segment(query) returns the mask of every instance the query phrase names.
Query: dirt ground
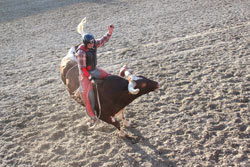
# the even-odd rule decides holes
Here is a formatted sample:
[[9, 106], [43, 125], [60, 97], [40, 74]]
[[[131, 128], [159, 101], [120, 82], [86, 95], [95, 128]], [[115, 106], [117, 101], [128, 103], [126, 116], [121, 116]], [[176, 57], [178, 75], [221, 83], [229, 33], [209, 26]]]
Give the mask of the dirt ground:
[[[25, 167], [131, 167], [204, 166], [210, 167], [219, 166], [248, 166], [250, 154], [250, 15], [250, 4], [249, 0], [103, 0], [60, 0], [1, 0], [0, 5], [0, 149], [0, 167], [7, 167], [18, 166]], [[102, 122], [93, 130], [89, 129], [86, 123], [88, 119], [85, 109], [69, 97], [64, 85], [60, 79], [59, 72], [60, 61], [67, 53], [70, 47], [81, 42], [81, 37], [75, 29], [83, 17], [87, 17], [87, 26], [84, 31], [94, 34], [98, 39], [106, 33], [108, 24], [114, 24], [115, 28], [111, 40], [98, 50], [98, 66], [113, 74], [117, 74], [122, 65], [127, 63], [136, 75], [141, 75], [159, 82], [161, 87], [157, 92], [152, 92], [137, 99], [127, 107], [126, 116], [133, 123], [133, 128], [123, 129], [126, 133], [137, 136], [139, 140], [133, 141], [120, 138], [116, 129], [112, 126]]]

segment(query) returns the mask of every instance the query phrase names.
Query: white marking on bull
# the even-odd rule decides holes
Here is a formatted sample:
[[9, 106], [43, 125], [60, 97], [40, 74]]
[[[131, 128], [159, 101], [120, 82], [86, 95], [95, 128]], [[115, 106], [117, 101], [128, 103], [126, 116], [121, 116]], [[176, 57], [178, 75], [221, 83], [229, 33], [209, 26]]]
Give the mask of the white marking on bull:
[[116, 122], [115, 118], [111, 116], [111, 118], [112, 122]]
[[75, 47], [71, 47], [68, 52], [66, 57], [70, 58], [70, 60], [78, 62], [77, 61], [77, 60], [75, 56], [75, 51], [76, 53]]

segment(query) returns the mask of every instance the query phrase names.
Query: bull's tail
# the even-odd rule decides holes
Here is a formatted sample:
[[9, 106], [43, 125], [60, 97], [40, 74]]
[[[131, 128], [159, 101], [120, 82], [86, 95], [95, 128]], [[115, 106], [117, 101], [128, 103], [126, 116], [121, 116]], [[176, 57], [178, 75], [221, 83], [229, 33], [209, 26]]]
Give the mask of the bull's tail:
[[65, 75], [66, 71], [65, 73], [65, 67], [64, 66], [60, 66], [60, 77], [63, 83], [66, 85], [66, 73]]
[[84, 25], [85, 25], [87, 21], [86, 17], [83, 19], [82, 20], [78, 25], [77, 28], [77, 32], [83, 36], [84, 36], [84, 33], [85, 35], [83, 28], [84, 30]]

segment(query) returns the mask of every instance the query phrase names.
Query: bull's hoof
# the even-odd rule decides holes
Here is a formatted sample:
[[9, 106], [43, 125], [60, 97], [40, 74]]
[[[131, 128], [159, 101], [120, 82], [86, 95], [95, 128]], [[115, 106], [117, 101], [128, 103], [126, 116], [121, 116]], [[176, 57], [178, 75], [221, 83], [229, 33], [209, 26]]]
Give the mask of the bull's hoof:
[[125, 140], [129, 140], [132, 144], [135, 144], [139, 142], [140, 141], [140, 137], [139, 136], [135, 136], [131, 135], [131, 136], [127, 134], [123, 131], [121, 129], [120, 133], [120, 137]]
[[119, 134], [121, 138], [125, 139], [127, 136], [127, 134], [122, 130], [120, 130], [120, 134]]
[[127, 139], [133, 144], [139, 143], [140, 139], [140, 137], [138, 136], [131, 136], [127, 135], [126, 138]]
[[129, 121], [125, 121], [124, 124], [125, 127], [128, 128], [132, 127], [131, 122]]

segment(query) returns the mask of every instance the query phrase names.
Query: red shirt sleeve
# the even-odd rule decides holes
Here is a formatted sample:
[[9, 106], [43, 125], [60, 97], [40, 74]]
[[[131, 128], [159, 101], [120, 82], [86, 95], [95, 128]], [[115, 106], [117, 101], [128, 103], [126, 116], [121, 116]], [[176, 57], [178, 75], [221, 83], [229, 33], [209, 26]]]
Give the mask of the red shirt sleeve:
[[90, 75], [86, 68], [87, 67], [82, 67], [82, 71], [85, 76], [89, 77]]

